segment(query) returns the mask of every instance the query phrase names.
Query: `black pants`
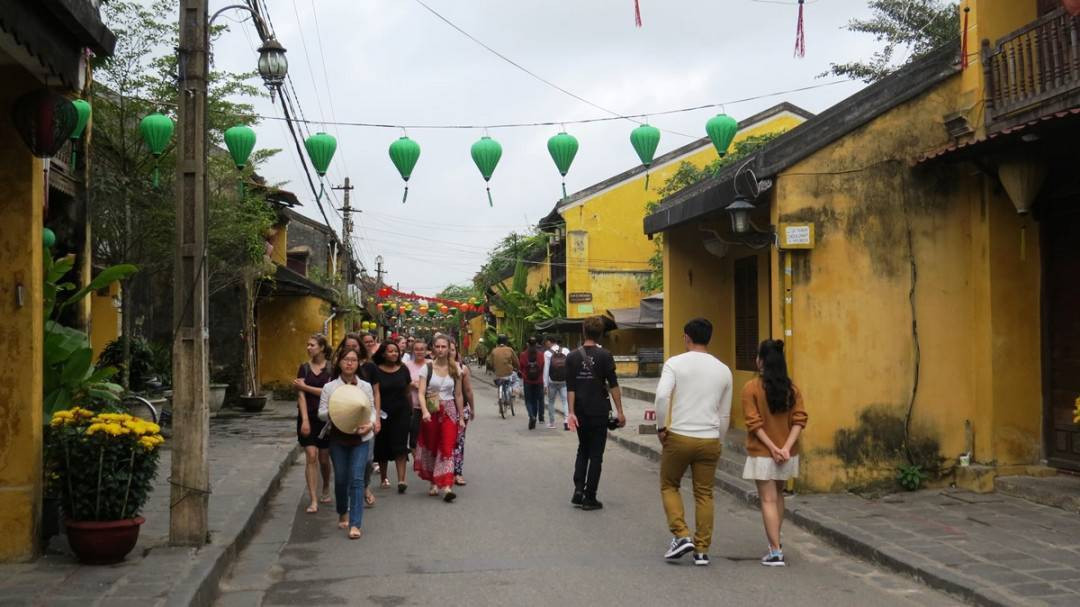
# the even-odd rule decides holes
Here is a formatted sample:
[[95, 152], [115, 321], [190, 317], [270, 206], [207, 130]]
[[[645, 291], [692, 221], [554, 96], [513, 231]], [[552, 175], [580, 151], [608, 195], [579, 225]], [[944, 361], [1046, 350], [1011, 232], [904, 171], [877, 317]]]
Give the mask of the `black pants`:
[[579, 424], [577, 431], [579, 443], [578, 447], [573, 481], [576, 491], [582, 491], [586, 496], [595, 498], [601, 474], [603, 457], [606, 444], [608, 430], [607, 425], [608, 421], [607, 416], [599, 417], [590, 417], [578, 416]]
[[524, 396], [527, 412], [530, 419], [535, 419], [539, 417], [540, 422], [544, 422], [543, 396], [543, 384], [534, 384], [524, 383]]

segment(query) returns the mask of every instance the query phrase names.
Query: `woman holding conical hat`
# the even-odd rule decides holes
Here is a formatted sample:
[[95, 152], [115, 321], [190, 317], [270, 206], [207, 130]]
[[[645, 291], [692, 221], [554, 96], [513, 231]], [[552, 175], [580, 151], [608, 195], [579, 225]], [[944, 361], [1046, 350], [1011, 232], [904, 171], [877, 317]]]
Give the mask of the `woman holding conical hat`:
[[364, 479], [372, 441], [380, 425], [379, 412], [371, 384], [359, 378], [357, 372], [360, 362], [359, 353], [347, 348], [336, 362], [337, 378], [323, 386], [318, 413], [319, 419], [329, 422], [324, 430], [330, 438], [330, 452], [333, 463], [335, 480], [335, 504], [339, 519], [339, 528], [348, 529], [348, 538], [359, 539], [362, 534]]
[[434, 359], [419, 371], [419, 391], [422, 419], [414, 469], [419, 477], [432, 483], [428, 494], [434, 496], [441, 494], [445, 502], [451, 502], [457, 497], [453, 490], [454, 474], [454, 454], [458, 433], [464, 426], [462, 373], [458, 365], [449, 356], [449, 337], [438, 333], [433, 340]]

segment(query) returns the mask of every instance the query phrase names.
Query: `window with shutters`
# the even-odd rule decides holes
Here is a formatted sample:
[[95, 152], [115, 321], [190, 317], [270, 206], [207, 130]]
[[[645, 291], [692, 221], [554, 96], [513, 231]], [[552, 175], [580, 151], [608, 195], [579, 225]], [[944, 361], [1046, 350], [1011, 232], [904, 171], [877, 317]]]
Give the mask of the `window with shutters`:
[[759, 320], [758, 315], [758, 261], [756, 255], [736, 260], [734, 265], [735, 351], [736, 370], [756, 371]]

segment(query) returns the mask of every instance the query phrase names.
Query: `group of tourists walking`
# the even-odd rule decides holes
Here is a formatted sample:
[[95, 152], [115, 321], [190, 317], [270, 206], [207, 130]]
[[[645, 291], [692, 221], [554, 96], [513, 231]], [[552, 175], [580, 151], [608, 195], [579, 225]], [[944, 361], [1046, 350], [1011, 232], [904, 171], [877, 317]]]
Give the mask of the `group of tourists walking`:
[[[430, 342], [401, 336], [379, 343], [374, 335], [348, 334], [333, 351], [323, 335], [312, 335], [306, 344], [309, 361], [300, 366], [295, 383], [299, 393], [296, 435], [305, 449], [309, 513], [317, 512], [321, 504], [335, 503], [339, 526], [353, 539], [361, 537], [364, 507], [375, 506], [376, 498], [370, 487], [373, 471], [377, 466], [380, 488], [391, 488], [390, 463], [395, 465], [398, 494], [408, 490], [407, 463], [411, 455], [415, 475], [429, 484], [428, 494], [449, 503], [456, 499], [455, 487], [464, 486], [463, 468], [466, 427], [476, 414], [471, 375], [451, 337], [439, 333]], [[658, 438], [661, 444], [660, 493], [672, 539], [663, 557], [673, 561], [692, 553], [695, 565], [708, 565], [714, 518], [713, 490], [715, 473], [730, 420], [734, 388], [732, 370], [707, 350], [714, 329], [708, 319], [695, 318], [684, 325], [685, 353], [670, 357], [663, 366], [655, 397]], [[583, 320], [581, 346], [569, 351], [553, 336], [531, 338], [525, 351], [516, 354], [503, 335], [489, 357], [499, 389], [522, 380], [530, 432], [540, 423], [555, 428], [555, 401], [561, 401], [565, 429], [576, 432], [578, 441], [573, 469], [571, 505], [590, 512], [604, 508], [598, 493], [608, 432], [627, 424], [613, 355], [599, 344], [606, 326], [599, 316]], [[788, 375], [782, 340], [761, 341], [756, 359], [758, 374], [742, 387], [741, 401], [747, 434], [743, 478], [756, 482], [768, 547], [760, 562], [767, 566], [786, 566], [781, 539], [785, 486], [799, 471], [798, 439], [808, 420], [801, 393]], [[347, 385], [356, 386], [372, 408], [369, 415], [334, 414], [333, 393]], [[691, 535], [680, 493], [681, 480], [689, 468], [693, 485], [695, 526]], [[334, 493], [329, 491], [332, 472]]]
[[[364, 507], [373, 507], [377, 499], [371, 488], [373, 472], [378, 469], [379, 488], [391, 488], [390, 464], [395, 465], [398, 494], [408, 491], [407, 464], [411, 454], [415, 475], [430, 485], [428, 493], [450, 503], [457, 497], [453, 487], [467, 484], [463, 476], [465, 433], [474, 402], [469, 368], [461, 360], [453, 338], [438, 333], [429, 344], [421, 339], [398, 337], [380, 343], [373, 334], [348, 333], [333, 351], [324, 335], [314, 334], [307, 340], [308, 361], [300, 366], [294, 384], [298, 391], [297, 437], [306, 454], [305, 472], [309, 502], [306, 512], [317, 513], [321, 504], [334, 503], [339, 525], [352, 540], [361, 538]], [[343, 386], [355, 386], [361, 396], [348, 402], [333, 396]], [[334, 493], [330, 494], [332, 473]]]

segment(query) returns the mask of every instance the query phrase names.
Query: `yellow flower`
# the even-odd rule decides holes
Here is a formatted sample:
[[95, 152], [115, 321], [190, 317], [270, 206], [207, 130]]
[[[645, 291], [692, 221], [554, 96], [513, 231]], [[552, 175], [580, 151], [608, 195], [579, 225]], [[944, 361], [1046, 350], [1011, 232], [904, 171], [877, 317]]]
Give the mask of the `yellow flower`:
[[98, 432], [106, 429], [106, 424], [100, 423], [92, 423], [85, 432], [86, 435], [93, 435]]
[[152, 450], [159, 444], [150, 437], [148, 436], [144, 436], [138, 440], [138, 444], [144, 448], [148, 451]]

